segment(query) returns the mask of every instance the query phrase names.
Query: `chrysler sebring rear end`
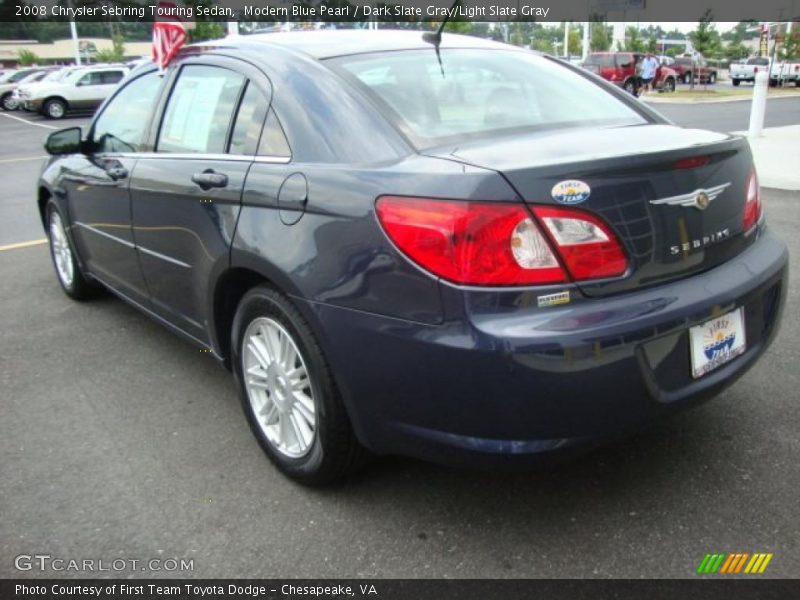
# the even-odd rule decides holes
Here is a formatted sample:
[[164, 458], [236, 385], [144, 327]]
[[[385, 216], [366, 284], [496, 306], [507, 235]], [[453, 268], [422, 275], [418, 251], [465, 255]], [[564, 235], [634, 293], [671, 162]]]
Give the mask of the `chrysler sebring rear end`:
[[[263, 68], [274, 86], [270, 107], [285, 133], [292, 155], [282, 164], [255, 160], [246, 177], [226, 263], [191, 290], [209, 301], [196, 321], [208, 324], [208, 347], [232, 365], [242, 383], [245, 410], [268, 455], [287, 473], [308, 481], [328, 479], [345, 471], [300, 465], [311, 450], [280, 451], [288, 436], [329, 453], [354, 452], [323, 429], [326, 405], [315, 405], [300, 433], [288, 433], [258, 416], [284, 407], [297, 368], [317, 378], [315, 399], [335, 389], [347, 416], [346, 432], [359, 447], [449, 463], [511, 462], [621, 434], [721, 392], [757, 360], [776, 332], [786, 288], [787, 250], [766, 229], [756, 172], [746, 140], [735, 136], [678, 128], [600, 78], [530, 52], [447, 35], [439, 54], [414, 34], [365, 37], [361, 44], [324, 46], [329, 34], [264, 37], [234, 49], [250, 60], [264, 52]], [[259, 332], [286, 340], [288, 351], [306, 357], [285, 373], [260, 354]], [[284, 298], [289, 317], [261, 320], [248, 295], [254, 287]], [[309, 334], [293, 335], [292, 313], [308, 325]], [[234, 54], [227, 43], [204, 51]], [[104, 278], [87, 267], [87, 278]]]

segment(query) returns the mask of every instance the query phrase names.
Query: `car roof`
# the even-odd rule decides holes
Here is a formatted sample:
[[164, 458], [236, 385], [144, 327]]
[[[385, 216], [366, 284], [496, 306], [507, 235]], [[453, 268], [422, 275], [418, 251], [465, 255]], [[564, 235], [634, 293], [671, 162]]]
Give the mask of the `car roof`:
[[[329, 30], [290, 32], [282, 32], [246, 35], [210, 42], [203, 42], [196, 46], [238, 47], [265, 44], [274, 45], [304, 53], [316, 59], [324, 59], [338, 56], [389, 51], [433, 48], [432, 44], [424, 41], [422, 36], [423, 32], [418, 30], [382, 30]], [[441, 48], [457, 48], [518, 49], [516, 47], [476, 37], [452, 34], [443, 34]]]

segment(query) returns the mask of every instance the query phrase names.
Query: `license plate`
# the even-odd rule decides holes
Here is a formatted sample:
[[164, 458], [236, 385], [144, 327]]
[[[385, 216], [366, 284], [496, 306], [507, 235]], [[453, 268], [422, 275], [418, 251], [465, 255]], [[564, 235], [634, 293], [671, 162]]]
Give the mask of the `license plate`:
[[745, 351], [746, 346], [743, 307], [708, 321], [701, 325], [690, 328], [690, 343], [692, 370], [692, 377], [698, 378], [728, 362]]

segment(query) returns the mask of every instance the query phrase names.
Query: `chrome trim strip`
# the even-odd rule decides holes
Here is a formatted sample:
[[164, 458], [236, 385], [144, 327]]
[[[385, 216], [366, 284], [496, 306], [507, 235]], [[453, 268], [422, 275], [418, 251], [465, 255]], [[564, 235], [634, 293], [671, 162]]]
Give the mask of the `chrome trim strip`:
[[171, 153], [147, 152], [136, 153], [126, 152], [120, 153], [108, 153], [104, 156], [113, 157], [151, 159], [199, 160], [197, 161], [208, 160], [227, 162], [252, 162], [274, 164], [286, 164], [291, 161], [291, 157], [279, 156], [253, 156], [249, 155], [215, 154]]
[[121, 238], [112, 235], [108, 233], [89, 225], [79, 221], [75, 221], [75, 225], [77, 225], [87, 230], [112, 240], [122, 244], [130, 248], [134, 249], [136, 248], [135, 244]]
[[140, 246], [135, 246], [138, 250], [148, 255], [179, 266], [190, 269], [193, 267], [191, 265], [186, 263], [162, 254], [144, 247]]
[[649, 204], [658, 205], [674, 205], [690, 207], [695, 206], [695, 202], [698, 195], [703, 193], [707, 196], [709, 201], [713, 200], [717, 197], [727, 188], [732, 184], [729, 182], [707, 189], [700, 188], [690, 193], [661, 199], [651, 200]]

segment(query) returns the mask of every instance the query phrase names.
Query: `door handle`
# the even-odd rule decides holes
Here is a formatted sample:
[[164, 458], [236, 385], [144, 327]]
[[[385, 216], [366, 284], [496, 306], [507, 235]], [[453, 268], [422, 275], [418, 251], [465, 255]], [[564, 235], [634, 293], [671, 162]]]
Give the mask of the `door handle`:
[[127, 169], [123, 167], [111, 167], [106, 170], [106, 172], [114, 181], [126, 178], [129, 174]]
[[215, 187], [220, 188], [225, 188], [228, 184], [228, 176], [225, 174], [216, 172], [211, 169], [208, 169], [200, 173], [193, 174], [191, 180], [203, 190], [207, 190]]

